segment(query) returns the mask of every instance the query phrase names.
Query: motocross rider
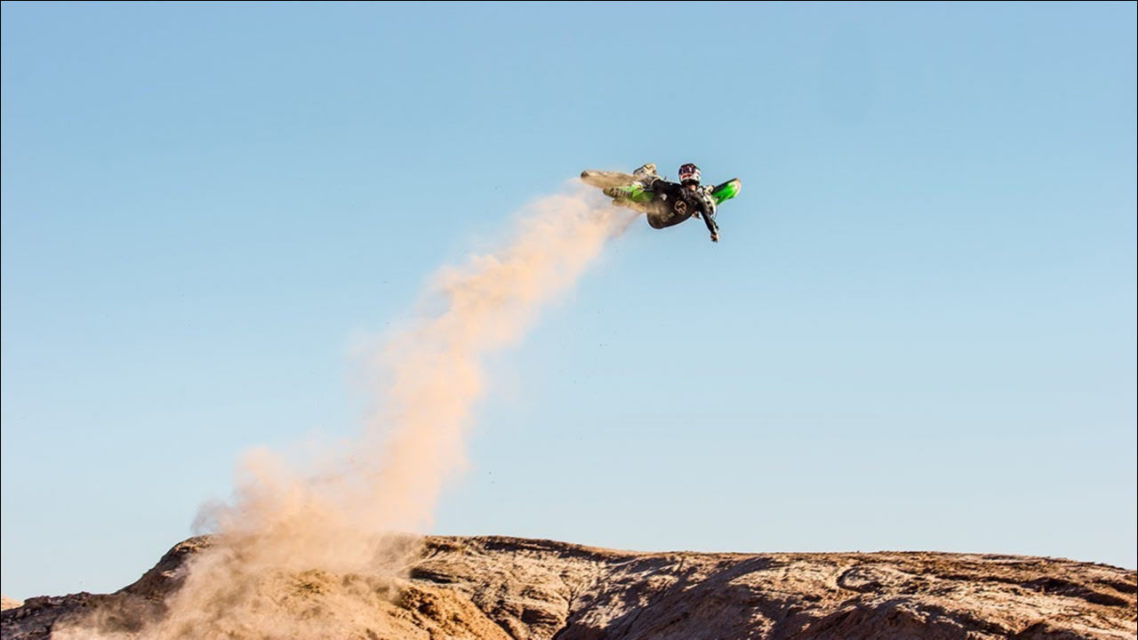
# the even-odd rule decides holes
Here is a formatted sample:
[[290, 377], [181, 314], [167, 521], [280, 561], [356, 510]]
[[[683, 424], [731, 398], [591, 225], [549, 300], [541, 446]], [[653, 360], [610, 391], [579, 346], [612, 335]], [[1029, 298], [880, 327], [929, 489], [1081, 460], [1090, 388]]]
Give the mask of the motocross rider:
[[717, 208], [715, 200], [711, 195], [711, 187], [701, 187], [701, 171], [694, 163], [684, 163], [679, 170], [680, 184], [665, 180], [656, 175], [654, 165], [646, 165], [633, 174], [643, 179], [645, 189], [656, 194], [657, 206], [650, 211], [647, 218], [651, 227], [659, 229], [672, 226], [685, 221], [692, 216], [702, 217], [710, 234], [711, 242], [718, 242], [718, 226], [714, 218]]

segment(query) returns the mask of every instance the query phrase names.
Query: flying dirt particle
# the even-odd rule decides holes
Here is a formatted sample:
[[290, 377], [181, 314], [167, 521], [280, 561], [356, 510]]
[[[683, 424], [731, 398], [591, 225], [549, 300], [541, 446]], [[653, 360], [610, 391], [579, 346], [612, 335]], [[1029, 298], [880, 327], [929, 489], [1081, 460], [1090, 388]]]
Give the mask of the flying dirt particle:
[[[334, 619], [324, 614], [328, 603], [317, 606], [313, 598], [320, 594], [320, 572], [367, 574], [372, 581], [400, 574], [417, 547], [416, 537], [395, 532], [425, 532], [444, 484], [465, 465], [465, 435], [471, 426], [473, 406], [485, 389], [483, 362], [490, 355], [519, 342], [544, 306], [567, 292], [601, 253], [607, 241], [623, 232], [636, 215], [619, 209], [579, 187], [535, 201], [522, 210], [514, 235], [499, 251], [473, 256], [462, 266], [441, 268], [429, 286], [424, 299], [436, 301], [435, 312], [417, 319], [390, 339], [376, 358], [387, 384], [375, 390], [378, 408], [358, 439], [306, 466], [307, 474], [263, 448], [248, 453], [239, 467], [235, 499], [231, 503], [206, 507], [199, 520], [215, 523], [218, 543], [192, 560], [182, 586], [167, 603], [167, 613], [137, 634], [123, 636], [161, 639], [202, 638], [337, 637], [336, 628], [351, 628], [352, 620], [370, 615], [373, 601], [391, 589], [372, 584], [373, 596], [336, 602]], [[114, 635], [103, 622], [89, 621], [72, 629], [89, 638], [94, 628], [105, 638]], [[297, 589], [296, 575], [309, 576], [305, 589]]]

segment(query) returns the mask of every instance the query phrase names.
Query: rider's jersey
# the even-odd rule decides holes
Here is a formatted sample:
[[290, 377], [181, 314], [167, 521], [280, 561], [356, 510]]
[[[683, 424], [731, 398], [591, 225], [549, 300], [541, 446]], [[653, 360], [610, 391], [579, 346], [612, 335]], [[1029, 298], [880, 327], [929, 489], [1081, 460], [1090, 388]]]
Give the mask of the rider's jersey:
[[710, 187], [698, 187], [693, 190], [676, 183], [661, 179], [658, 179], [645, 187], [655, 193], [658, 206], [666, 215], [652, 226], [666, 227], [681, 223], [696, 213], [701, 215], [709, 231], [715, 236], [718, 232], [718, 227], [714, 219], [717, 208], [715, 200], [710, 194]]

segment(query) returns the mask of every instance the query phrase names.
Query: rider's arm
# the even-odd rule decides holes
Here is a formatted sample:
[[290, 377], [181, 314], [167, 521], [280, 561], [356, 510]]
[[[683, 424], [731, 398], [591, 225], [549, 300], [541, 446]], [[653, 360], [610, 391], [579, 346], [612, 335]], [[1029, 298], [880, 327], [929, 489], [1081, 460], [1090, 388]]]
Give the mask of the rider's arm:
[[704, 213], [702, 216], [710, 233], [713, 242], [718, 242], [718, 227], [713, 214]]
[[705, 223], [711, 236], [712, 242], [718, 242], [718, 226], [715, 220], [715, 213], [716, 213], [714, 205], [708, 206], [708, 203], [702, 201], [701, 212], [701, 216]]

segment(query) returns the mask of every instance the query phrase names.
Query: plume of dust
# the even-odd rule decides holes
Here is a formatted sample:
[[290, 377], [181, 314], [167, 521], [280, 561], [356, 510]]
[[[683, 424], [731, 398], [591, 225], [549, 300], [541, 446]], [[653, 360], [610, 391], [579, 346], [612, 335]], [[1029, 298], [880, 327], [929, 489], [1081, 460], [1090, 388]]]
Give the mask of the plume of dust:
[[580, 186], [540, 199], [523, 209], [514, 238], [502, 250], [470, 258], [466, 265], [441, 269], [428, 289], [428, 295], [441, 298], [441, 308], [393, 336], [377, 356], [389, 383], [376, 391], [379, 407], [359, 438], [308, 473], [298, 473], [280, 458], [262, 449], [248, 453], [239, 469], [235, 502], [209, 508], [207, 515], [218, 532], [214, 546], [192, 559], [181, 587], [167, 600], [167, 614], [136, 635], [156, 639], [191, 638], [340, 637], [359, 620], [375, 617], [375, 594], [391, 587], [376, 584], [355, 609], [343, 602], [325, 606], [289, 604], [299, 574], [310, 581], [332, 574], [374, 581], [396, 576], [416, 550], [416, 538], [404, 533], [425, 531], [445, 482], [464, 466], [464, 436], [472, 422], [472, 408], [484, 389], [483, 359], [520, 339], [543, 305], [565, 293], [599, 255], [607, 241], [624, 231], [636, 215], [613, 207]]

